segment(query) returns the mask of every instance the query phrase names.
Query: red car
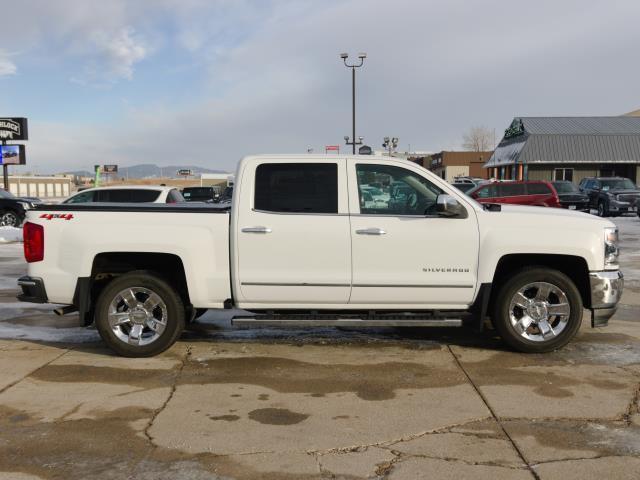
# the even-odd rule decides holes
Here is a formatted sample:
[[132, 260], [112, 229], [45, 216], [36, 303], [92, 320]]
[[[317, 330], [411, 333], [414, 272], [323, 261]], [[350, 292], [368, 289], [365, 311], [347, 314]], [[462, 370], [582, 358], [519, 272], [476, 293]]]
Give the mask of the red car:
[[511, 181], [507, 182], [497, 182], [480, 185], [466, 193], [480, 203], [498, 203], [553, 207], [561, 208], [559, 197], [555, 189], [551, 183], [546, 181]]

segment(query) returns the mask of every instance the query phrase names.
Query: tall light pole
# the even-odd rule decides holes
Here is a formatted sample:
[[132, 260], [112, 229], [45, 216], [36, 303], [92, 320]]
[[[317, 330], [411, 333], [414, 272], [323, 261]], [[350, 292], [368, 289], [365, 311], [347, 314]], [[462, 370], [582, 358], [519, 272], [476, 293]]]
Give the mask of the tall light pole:
[[344, 137], [347, 145], [352, 145], [353, 149], [352, 149], [354, 156], [356, 153], [356, 145], [362, 144], [362, 136], [356, 141], [356, 116], [355, 112], [356, 96], [355, 92], [356, 88], [355, 78], [356, 74], [356, 68], [362, 67], [364, 60], [367, 56], [366, 53], [359, 53], [358, 55], [359, 63], [350, 64], [346, 62], [349, 56], [347, 53], [340, 54], [346, 67], [351, 68], [352, 72], [352, 132], [351, 143], [348, 136]]

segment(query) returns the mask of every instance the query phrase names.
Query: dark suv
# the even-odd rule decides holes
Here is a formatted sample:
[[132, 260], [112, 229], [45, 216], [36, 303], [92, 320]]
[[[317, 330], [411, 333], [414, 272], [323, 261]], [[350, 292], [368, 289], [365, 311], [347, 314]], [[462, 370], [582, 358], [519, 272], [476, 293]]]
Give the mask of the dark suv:
[[35, 206], [35, 204], [42, 203], [40, 199], [32, 197], [26, 198], [16, 197], [9, 192], [2, 189], [0, 189], [0, 226], [7, 226], [18, 227], [23, 221], [26, 215], [26, 211]]
[[579, 185], [580, 190], [586, 194], [589, 198], [589, 203], [591, 207], [597, 209], [599, 216], [604, 217], [609, 215], [614, 216], [626, 213], [636, 213], [637, 211], [640, 195], [640, 190], [630, 179], [621, 177], [587, 177], [582, 179]]

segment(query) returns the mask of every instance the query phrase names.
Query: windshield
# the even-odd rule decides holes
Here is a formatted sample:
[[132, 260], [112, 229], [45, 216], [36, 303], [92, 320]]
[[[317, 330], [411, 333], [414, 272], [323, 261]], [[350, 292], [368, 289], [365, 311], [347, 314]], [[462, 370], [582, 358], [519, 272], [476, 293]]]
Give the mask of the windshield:
[[553, 182], [553, 185], [557, 192], [558, 193], [572, 193], [579, 192], [578, 188], [572, 183], [570, 182]]
[[8, 191], [0, 189], [0, 198], [8, 199], [12, 199], [16, 198], [13, 194]]
[[602, 188], [603, 191], [611, 190], [628, 189], [636, 189], [636, 185], [629, 179], [625, 178], [620, 179], [601, 180]]

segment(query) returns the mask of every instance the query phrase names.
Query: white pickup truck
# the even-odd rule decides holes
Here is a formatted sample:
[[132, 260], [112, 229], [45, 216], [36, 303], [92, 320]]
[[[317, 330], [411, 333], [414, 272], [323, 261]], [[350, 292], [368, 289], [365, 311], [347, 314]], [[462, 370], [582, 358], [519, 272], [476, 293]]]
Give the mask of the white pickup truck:
[[[488, 319], [508, 345], [521, 352], [544, 352], [563, 347], [580, 328], [584, 307], [592, 312], [592, 326], [607, 325], [623, 292], [623, 278], [618, 266], [617, 228], [610, 221], [564, 209], [479, 204], [415, 163], [387, 157], [364, 156], [248, 156], [239, 164], [231, 209], [220, 209], [210, 205], [94, 204], [42, 205], [29, 212], [24, 229], [24, 245], [29, 274], [19, 279], [21, 301], [64, 304], [56, 313], [63, 314], [78, 311], [84, 325], [94, 324], [107, 345], [124, 356], [150, 356], [163, 351], [176, 341], [186, 324], [207, 309], [243, 309], [246, 313], [233, 319], [233, 324], [252, 325], [419, 326], [475, 326], [479, 331]], [[364, 191], [381, 193], [375, 202], [365, 202]]]

